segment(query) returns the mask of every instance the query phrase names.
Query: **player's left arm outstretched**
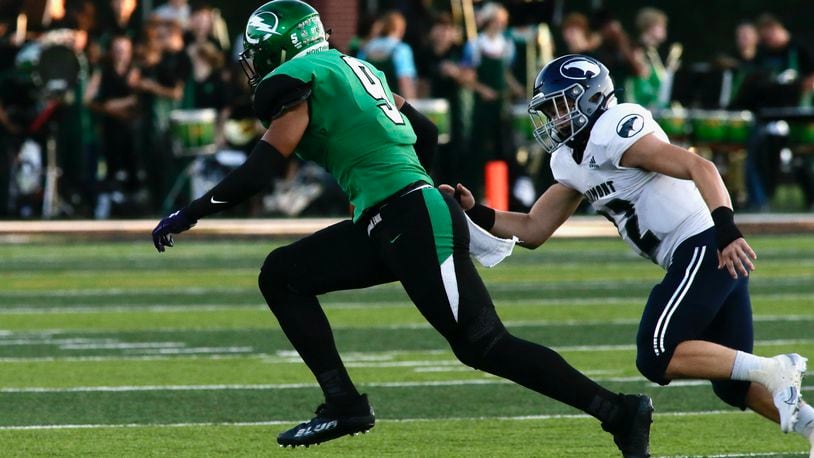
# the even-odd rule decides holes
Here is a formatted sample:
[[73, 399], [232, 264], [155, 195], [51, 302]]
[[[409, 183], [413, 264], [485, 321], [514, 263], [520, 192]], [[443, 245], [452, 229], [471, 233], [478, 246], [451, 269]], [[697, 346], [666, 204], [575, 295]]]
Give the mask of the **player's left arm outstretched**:
[[281, 174], [308, 126], [309, 116], [307, 103], [300, 103], [288, 109], [272, 121], [268, 129], [244, 163], [234, 170], [202, 197], [198, 198], [182, 209], [175, 212], [161, 220], [152, 233], [154, 245], [159, 252], [164, 252], [167, 247], [173, 247], [173, 235], [186, 231], [195, 225], [200, 218], [232, 207], [244, 201], [263, 189], [274, 176]]
[[754, 268], [755, 253], [746, 241], [735, 224], [731, 200], [721, 177], [713, 163], [685, 149], [666, 142], [651, 134], [643, 137], [628, 148], [623, 155], [620, 162], [621, 166], [639, 168], [681, 179], [692, 180], [695, 184], [711, 212], [717, 233], [719, 252], [719, 268], [726, 268], [732, 277], [736, 278], [740, 275], [747, 276]]

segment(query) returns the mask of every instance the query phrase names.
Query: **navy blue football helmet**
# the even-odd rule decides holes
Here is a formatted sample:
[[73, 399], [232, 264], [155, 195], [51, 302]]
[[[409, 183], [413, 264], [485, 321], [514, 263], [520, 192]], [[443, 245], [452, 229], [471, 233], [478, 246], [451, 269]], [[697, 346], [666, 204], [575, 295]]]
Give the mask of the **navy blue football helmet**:
[[566, 55], [551, 61], [540, 71], [535, 80], [533, 95], [528, 110], [534, 125], [534, 137], [547, 153], [551, 153], [565, 143], [572, 147], [586, 139], [592, 125], [607, 108], [615, 104], [614, 87], [607, 68], [599, 61], [591, 57], [583, 55]]

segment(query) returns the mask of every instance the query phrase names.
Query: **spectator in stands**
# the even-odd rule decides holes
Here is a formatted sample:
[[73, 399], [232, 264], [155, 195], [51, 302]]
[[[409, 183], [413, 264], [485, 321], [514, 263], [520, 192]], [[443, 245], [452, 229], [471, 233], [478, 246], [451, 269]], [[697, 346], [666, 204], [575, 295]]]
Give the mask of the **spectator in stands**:
[[189, 58], [184, 49], [182, 28], [177, 22], [152, 19], [147, 26], [139, 54], [139, 77], [134, 80], [134, 87], [139, 93], [146, 114], [142, 124], [142, 134], [138, 136], [144, 143], [143, 147], [148, 183], [153, 201], [154, 210], [160, 210], [163, 203], [163, 198], [168, 195], [171, 185], [176, 178], [178, 165], [174, 159], [170, 148], [169, 127], [170, 113], [180, 107], [191, 68]]
[[196, 44], [201, 44], [207, 42], [215, 46], [219, 49], [223, 49], [220, 42], [216, 38], [214, 32], [214, 17], [212, 8], [207, 4], [196, 4], [191, 9], [191, 13], [189, 23], [189, 29], [185, 34], [185, 40], [188, 46]]
[[181, 25], [182, 28], [186, 29], [189, 23], [190, 15], [190, 7], [187, 0], [168, 0], [166, 3], [156, 8], [152, 13], [152, 17], [165, 21], [174, 21]]
[[356, 35], [351, 38], [347, 46], [348, 50], [348, 55], [359, 57], [359, 54], [364, 47], [373, 39], [377, 37], [381, 34], [381, 30], [382, 24], [381, 19], [373, 15], [361, 17], [358, 21]]
[[101, 123], [102, 151], [106, 166], [106, 174], [99, 193], [95, 209], [95, 216], [98, 220], [110, 217], [112, 204], [123, 204], [127, 193], [133, 193], [139, 189], [139, 159], [137, 154], [135, 136], [136, 119], [138, 115], [138, 98], [133, 87], [136, 71], [133, 65], [133, 47], [131, 39], [125, 35], [119, 35], [112, 39], [107, 57], [91, 78], [86, 96], [86, 101], [92, 109], [100, 115]]
[[[763, 109], [777, 107], [798, 107], [814, 91], [814, 58], [808, 49], [792, 39], [791, 35], [782, 23], [772, 15], [764, 14], [757, 19], [757, 26], [760, 42], [754, 60], [755, 71], [742, 85], [738, 99], [741, 105], [759, 112]], [[780, 170], [780, 152], [785, 142], [784, 132], [776, 128], [777, 124], [770, 121], [759, 124], [749, 141], [746, 172], [750, 206], [759, 210], [767, 209], [776, 188]], [[807, 207], [814, 207], [814, 173], [810, 164], [802, 158], [797, 158], [793, 164], [795, 174], [801, 185]]]
[[372, 63], [384, 73], [390, 85], [394, 87], [399, 94], [409, 100], [416, 98], [416, 83], [417, 73], [412, 48], [402, 41], [406, 28], [406, 22], [401, 13], [393, 11], [384, 15], [381, 19], [381, 33], [379, 37], [375, 38], [365, 45], [359, 53], [359, 57]]
[[227, 115], [225, 111], [228, 105], [228, 87], [224, 72], [224, 55], [215, 45], [209, 42], [195, 44], [188, 47], [192, 68], [192, 76], [189, 81], [185, 96], [185, 107], [197, 109], [216, 109], [219, 114], [216, 130], [219, 138], [222, 131], [222, 127]]
[[632, 80], [632, 97], [635, 102], [647, 107], [665, 107], [669, 105], [673, 76], [678, 67], [680, 54], [676, 55], [674, 50], [679, 50], [681, 48], [671, 47], [670, 53], [665, 62], [660, 53], [660, 48], [666, 41], [668, 20], [665, 13], [655, 8], [646, 7], [640, 10], [636, 17], [636, 24], [639, 34], [639, 46], [641, 47], [646, 65], [646, 70], [643, 75]]
[[44, 81], [45, 94], [40, 94], [50, 101], [59, 101], [59, 109], [52, 120], [55, 127], [55, 137], [57, 149], [57, 163], [59, 170], [58, 190], [60, 200], [49, 217], [65, 214], [81, 217], [88, 216], [95, 200], [94, 196], [96, 172], [95, 164], [96, 159], [91, 146], [95, 140], [95, 133], [92, 127], [91, 114], [88, 108], [83, 102], [88, 76], [88, 61], [86, 53], [89, 41], [89, 31], [79, 27], [90, 27], [94, 22], [95, 11], [92, 6], [86, 8], [87, 2], [77, 2], [65, 11], [65, 15], [57, 21], [52, 22], [54, 29], [48, 31], [38, 38], [38, 42], [43, 45], [43, 49], [66, 50], [57, 58], [41, 60], [54, 71], [75, 76], [74, 84], [64, 86], [60, 84], [52, 85]]
[[430, 89], [430, 97], [447, 101], [449, 105], [449, 133], [449, 139], [447, 143], [439, 145], [439, 149], [432, 172], [438, 182], [451, 182], [459, 180], [459, 171], [465, 166], [464, 149], [464, 125], [461, 87], [465, 82], [464, 71], [459, 64], [463, 53], [460, 30], [453, 24], [449, 14], [444, 13], [439, 15], [435, 20], [429, 34], [430, 44], [427, 54], [423, 60], [427, 66], [427, 76]]
[[751, 63], [755, 58], [759, 41], [759, 38], [757, 30], [754, 24], [748, 21], [742, 21], [736, 28], [735, 35], [735, 39], [737, 51], [737, 57], [740, 62], [747, 63]]
[[107, 10], [103, 10], [104, 15], [102, 20], [99, 23], [98, 31], [93, 40], [93, 46], [98, 48], [100, 54], [105, 54], [109, 51], [110, 43], [114, 37], [122, 36], [126, 36], [133, 40], [137, 39], [141, 32], [141, 15], [136, 13], [138, 5], [138, 0], [110, 0]]
[[575, 11], [566, 16], [561, 23], [561, 28], [562, 38], [565, 44], [567, 54], [577, 54], [592, 55], [600, 43], [599, 36], [594, 36], [590, 28], [588, 18], [584, 15]]
[[477, 21], [480, 31], [476, 39], [467, 43], [464, 49], [462, 66], [466, 71], [464, 80], [475, 92], [475, 101], [473, 109], [470, 140], [471, 144], [467, 152], [469, 156], [462, 171], [461, 182], [472, 188], [476, 196], [482, 196], [484, 185], [484, 166], [487, 161], [496, 160], [508, 161], [510, 165], [515, 163], [511, 126], [511, 101], [513, 97], [524, 97], [524, 89], [511, 74], [511, 69], [516, 53], [514, 42], [506, 36], [506, 32], [509, 20], [509, 14], [505, 7], [497, 3], [490, 2], [482, 6], [477, 15]]
[[814, 57], [809, 49], [792, 39], [790, 33], [778, 19], [765, 13], [757, 20], [757, 26], [760, 39], [760, 43], [755, 59], [756, 66], [760, 69], [768, 72], [778, 83], [783, 84], [787, 82], [798, 89], [797, 100], [783, 100], [796, 105], [800, 103], [800, 98], [807, 92], [814, 90]]
[[598, 32], [600, 42], [593, 54], [596, 58], [605, 64], [613, 77], [615, 87], [624, 89], [622, 96], [627, 101], [633, 101], [632, 86], [634, 79], [647, 75], [647, 70], [642, 49], [636, 46], [629, 37], [620, 23], [609, 10], [601, 9], [595, 12], [591, 19], [592, 29]]
[[752, 74], [755, 70], [755, 57], [757, 53], [758, 38], [757, 29], [751, 21], [741, 21], [735, 28], [735, 55], [733, 59], [727, 58], [719, 59], [718, 63], [721, 68], [728, 69], [733, 72], [732, 85], [730, 92], [726, 99], [729, 103], [722, 104], [735, 109], [740, 108], [736, 99], [741, 86], [748, 76]]

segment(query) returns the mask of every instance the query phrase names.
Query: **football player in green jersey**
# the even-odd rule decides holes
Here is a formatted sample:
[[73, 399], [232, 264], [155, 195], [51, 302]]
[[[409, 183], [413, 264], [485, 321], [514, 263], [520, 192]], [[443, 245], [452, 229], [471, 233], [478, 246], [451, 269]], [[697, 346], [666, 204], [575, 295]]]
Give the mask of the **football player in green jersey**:
[[505, 329], [469, 256], [469, 234], [466, 217], [455, 200], [435, 189], [422, 163], [427, 163], [437, 142], [437, 128], [401, 98], [391, 93], [382, 73], [368, 63], [329, 49], [318, 11], [298, 0], [274, 0], [258, 8], [249, 18], [244, 38], [243, 65], [255, 90], [255, 111], [269, 129], [244, 163], [198, 200], [163, 219], [153, 231], [153, 242], [160, 252], [173, 245], [172, 236], [190, 228], [201, 218], [233, 206], [261, 190], [294, 153], [326, 168], [335, 177], [355, 207], [353, 218], [326, 228], [269, 254], [259, 274], [259, 286], [280, 326], [316, 378], [326, 398], [314, 418], [278, 435], [279, 445], [310, 445], [370, 429], [376, 420], [365, 395], [358, 393], [338, 354], [332, 332], [316, 296], [332, 291], [361, 288], [399, 280], [415, 305], [436, 330], [446, 338], [456, 356], [466, 365], [503, 377], [595, 416], [627, 457], [648, 456], [652, 405], [648, 397], [612, 393], [581, 374], [551, 349], [516, 338]]

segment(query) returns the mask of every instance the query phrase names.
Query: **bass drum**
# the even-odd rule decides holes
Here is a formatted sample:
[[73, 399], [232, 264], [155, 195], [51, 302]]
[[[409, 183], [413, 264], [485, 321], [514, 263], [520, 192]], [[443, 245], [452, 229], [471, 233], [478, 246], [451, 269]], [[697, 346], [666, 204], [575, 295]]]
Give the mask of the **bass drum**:
[[57, 44], [47, 45], [34, 42], [23, 47], [15, 58], [15, 65], [20, 72], [28, 76], [33, 84], [47, 96], [57, 96], [65, 93], [75, 87], [79, 79], [81, 68], [80, 62], [74, 51], [66, 46]]

